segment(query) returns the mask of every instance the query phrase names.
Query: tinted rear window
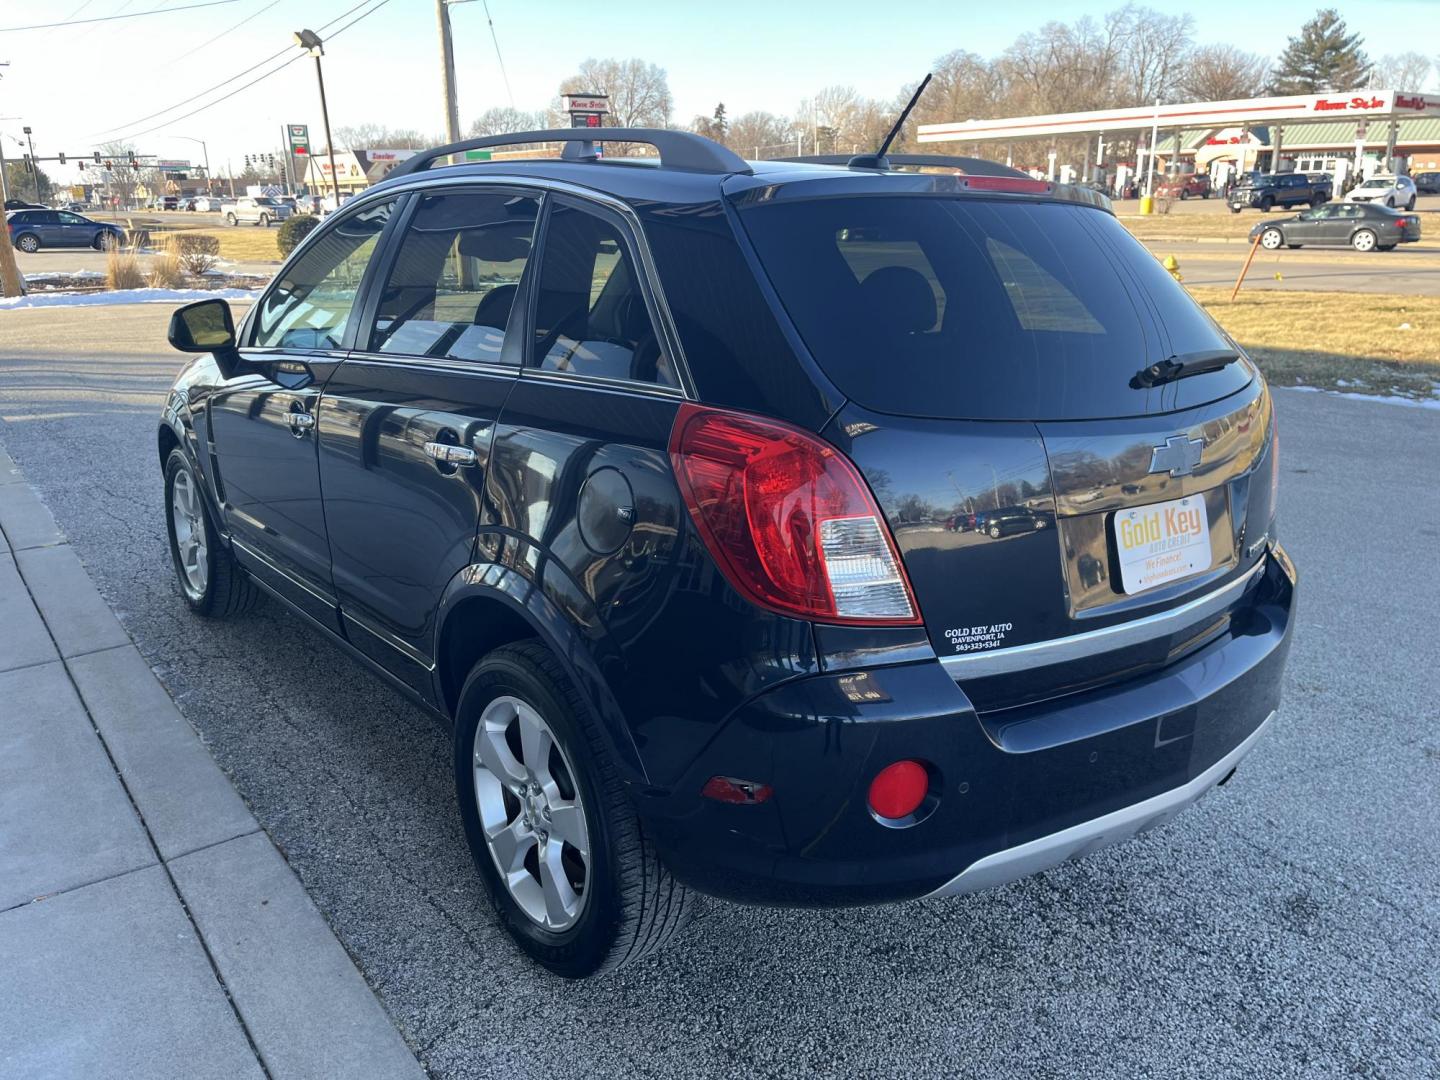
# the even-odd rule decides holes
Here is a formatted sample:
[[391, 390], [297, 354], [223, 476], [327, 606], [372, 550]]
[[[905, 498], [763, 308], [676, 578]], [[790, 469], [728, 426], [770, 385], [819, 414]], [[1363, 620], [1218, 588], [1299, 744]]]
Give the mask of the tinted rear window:
[[1169, 355], [1226, 347], [1222, 335], [1182, 289], [1112, 216], [1090, 208], [1062, 203], [917, 196], [865, 196], [774, 202], [745, 209], [741, 217], [780, 299], [810, 351], [843, 393], [870, 409], [903, 414], [987, 419], [1081, 419], [1161, 412], [1212, 400], [1245, 386], [1251, 376], [1243, 364], [1155, 389], [1132, 388], [1130, 381], [1139, 369]]

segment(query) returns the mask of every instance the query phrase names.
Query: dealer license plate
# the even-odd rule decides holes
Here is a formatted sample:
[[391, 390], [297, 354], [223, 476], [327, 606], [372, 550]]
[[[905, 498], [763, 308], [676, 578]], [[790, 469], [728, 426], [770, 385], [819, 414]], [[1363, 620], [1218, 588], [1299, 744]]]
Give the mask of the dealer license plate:
[[1117, 511], [1112, 520], [1123, 589], [1126, 594], [1135, 594], [1210, 569], [1212, 561], [1206, 505], [1203, 496], [1195, 495], [1167, 502]]

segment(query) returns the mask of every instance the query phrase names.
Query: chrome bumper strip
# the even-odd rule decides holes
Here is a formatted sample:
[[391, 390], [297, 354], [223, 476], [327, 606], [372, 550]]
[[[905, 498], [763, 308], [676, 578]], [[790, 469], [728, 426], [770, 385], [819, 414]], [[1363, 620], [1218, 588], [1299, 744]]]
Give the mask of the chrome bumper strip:
[[1276, 715], [1273, 711], [1246, 739], [1204, 772], [1185, 784], [1135, 804], [1018, 846], [1000, 851], [980, 859], [947, 883], [929, 894], [927, 898], [952, 896], [998, 886], [1043, 871], [1126, 839], [1162, 823], [1197, 802], [1225, 777], [1254, 746]]
[[942, 657], [940, 662], [955, 680], [981, 678], [1033, 667], [1070, 661], [1130, 646], [1168, 634], [1219, 612], [1234, 602], [1264, 568], [1267, 561], [1262, 560], [1236, 580], [1178, 607], [1133, 620], [1069, 636], [989, 651]]

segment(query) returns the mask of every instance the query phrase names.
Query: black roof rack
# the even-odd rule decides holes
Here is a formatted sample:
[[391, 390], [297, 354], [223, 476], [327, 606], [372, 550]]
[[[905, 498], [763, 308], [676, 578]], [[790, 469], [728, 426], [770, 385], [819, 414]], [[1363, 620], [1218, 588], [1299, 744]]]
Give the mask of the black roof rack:
[[[960, 169], [968, 175], [983, 175], [1013, 177], [1029, 177], [1026, 173], [1014, 168], [984, 159], [964, 156], [895, 154], [886, 154], [889, 166], [909, 165]], [[785, 162], [850, 166], [858, 168], [877, 168], [871, 155], [857, 157], [850, 155], [814, 155], [773, 159]]]
[[388, 173], [387, 179], [411, 174], [427, 169], [437, 160], [467, 151], [494, 147], [541, 143], [563, 143], [562, 159], [572, 161], [596, 161], [598, 157], [594, 144], [601, 141], [643, 143], [656, 148], [663, 167], [713, 174], [749, 174], [752, 170], [744, 160], [724, 146], [693, 133], [668, 129], [606, 127], [602, 128], [571, 128], [513, 133], [468, 139], [427, 150], [410, 157]]

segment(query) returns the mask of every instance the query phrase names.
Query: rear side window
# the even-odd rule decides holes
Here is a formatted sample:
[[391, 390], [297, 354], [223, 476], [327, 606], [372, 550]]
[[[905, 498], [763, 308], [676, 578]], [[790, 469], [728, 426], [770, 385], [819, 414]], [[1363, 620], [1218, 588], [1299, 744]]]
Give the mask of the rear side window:
[[639, 270], [618, 222], [605, 214], [557, 201], [550, 211], [546, 228], [535, 310], [534, 365], [543, 370], [609, 379], [626, 380], [674, 387], [679, 385], [672, 363], [664, 353], [652, 323], [640, 282]]
[[518, 286], [531, 250], [539, 205], [536, 197], [505, 193], [452, 193], [426, 196], [412, 218], [381, 296], [368, 347], [369, 351], [471, 361], [500, 362], [505, 333]]
[[1157, 262], [1109, 215], [1086, 207], [1060, 203], [944, 197], [879, 195], [760, 204], [741, 211], [742, 219], [782, 303], [816, 360], [847, 396], [876, 411], [975, 419], [1080, 419], [1141, 414], [1186, 406], [1203, 389], [1206, 401], [1241, 388], [1250, 378], [1244, 365], [1176, 382], [1164, 391], [1130, 386], [1137, 371], [1167, 355], [1227, 347], [1222, 334]]

